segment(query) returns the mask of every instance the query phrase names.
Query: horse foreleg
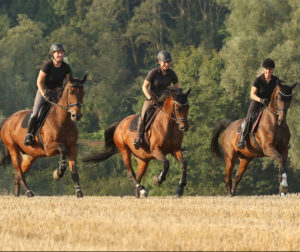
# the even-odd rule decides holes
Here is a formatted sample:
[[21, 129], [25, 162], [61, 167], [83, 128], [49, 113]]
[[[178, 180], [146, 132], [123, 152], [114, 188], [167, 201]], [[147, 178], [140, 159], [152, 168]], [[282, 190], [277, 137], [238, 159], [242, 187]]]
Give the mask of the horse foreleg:
[[288, 191], [288, 187], [285, 176], [284, 181], [283, 180], [282, 181], [284, 172], [286, 177], [287, 176], [287, 175], [284, 170], [286, 165], [286, 158], [283, 157], [275, 148], [275, 147], [269, 145], [263, 149], [265, 155], [273, 158], [277, 161], [279, 170], [279, 173], [278, 178], [280, 186], [279, 187], [279, 192], [281, 196], [284, 196]]
[[72, 179], [75, 185], [76, 196], [79, 198], [84, 196], [83, 195], [80, 185], [79, 181], [79, 177], [76, 165], [77, 148], [75, 145], [75, 147], [68, 149], [69, 166]]
[[152, 153], [154, 153], [154, 157], [159, 161], [163, 163], [163, 170], [161, 170], [159, 175], [153, 177], [153, 181], [156, 186], [158, 186], [162, 184], [162, 182], [166, 180], [166, 176], [170, 166], [169, 162], [165, 157], [161, 151], [157, 150], [156, 150]]
[[243, 175], [243, 174], [247, 169], [249, 162], [253, 159], [246, 159], [240, 158], [240, 163], [238, 171], [236, 173], [233, 185], [232, 192], [232, 196], [234, 196], [235, 195], [237, 186], [241, 179]]
[[59, 150], [60, 155], [59, 168], [55, 170], [54, 170], [53, 174], [53, 178], [56, 180], [58, 180], [63, 177], [65, 170], [66, 172], [67, 166], [67, 159], [66, 157], [67, 153], [67, 149], [63, 144], [59, 144], [58, 148]]
[[187, 183], [186, 179], [187, 171], [187, 163], [184, 159], [181, 150], [174, 152], [173, 155], [182, 165], [182, 170], [181, 179], [180, 177], [179, 185], [176, 187], [175, 192], [178, 197], [181, 197], [183, 195], [184, 191], [184, 187], [185, 187]]

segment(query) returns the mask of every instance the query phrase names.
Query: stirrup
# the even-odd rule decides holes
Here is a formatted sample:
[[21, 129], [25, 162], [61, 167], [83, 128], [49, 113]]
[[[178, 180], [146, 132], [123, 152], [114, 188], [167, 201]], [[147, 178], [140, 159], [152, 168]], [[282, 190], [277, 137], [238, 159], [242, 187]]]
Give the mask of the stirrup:
[[25, 136], [24, 144], [25, 146], [32, 145], [34, 142], [34, 137], [32, 133], [27, 133], [26, 138]]

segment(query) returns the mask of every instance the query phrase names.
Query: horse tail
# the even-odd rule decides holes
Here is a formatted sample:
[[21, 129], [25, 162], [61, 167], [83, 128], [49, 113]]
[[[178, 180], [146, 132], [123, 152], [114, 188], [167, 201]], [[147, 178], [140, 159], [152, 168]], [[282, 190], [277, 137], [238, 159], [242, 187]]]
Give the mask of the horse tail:
[[92, 163], [99, 162], [103, 161], [107, 159], [113, 155], [118, 153], [119, 151], [116, 146], [113, 140], [114, 133], [119, 123], [119, 122], [115, 123], [114, 123], [107, 128], [104, 135], [105, 137], [105, 147], [103, 151], [98, 153], [94, 153], [87, 155], [82, 158], [82, 161], [85, 162]]
[[222, 119], [216, 124], [213, 130], [213, 132], [211, 142], [211, 153], [216, 156], [220, 158], [223, 158], [223, 156], [220, 150], [220, 148], [219, 144], [218, 139], [221, 134], [228, 126], [231, 122], [229, 119]]
[[[0, 166], [10, 164], [11, 162], [11, 158], [9, 152], [7, 148], [4, 144], [0, 136]], [[2, 128], [2, 127], [4, 124], [6, 120], [5, 118], [5, 120], [1, 122], [0, 127], [0, 132]]]

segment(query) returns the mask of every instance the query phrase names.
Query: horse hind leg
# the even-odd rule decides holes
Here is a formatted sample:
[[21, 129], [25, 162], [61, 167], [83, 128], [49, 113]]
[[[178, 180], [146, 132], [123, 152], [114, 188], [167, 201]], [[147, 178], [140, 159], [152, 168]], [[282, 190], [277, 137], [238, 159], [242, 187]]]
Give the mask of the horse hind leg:
[[232, 171], [235, 165], [236, 160], [236, 156], [235, 155], [231, 157], [225, 157], [225, 178], [224, 180], [228, 196], [233, 196], [232, 191]]
[[29, 155], [27, 160], [25, 156], [24, 155], [21, 163], [21, 157], [19, 153], [19, 150], [16, 148], [9, 147], [9, 150], [11, 157], [12, 162], [16, 170], [15, 176], [14, 187], [14, 195], [19, 198], [20, 192], [20, 185], [21, 185], [27, 197], [33, 197], [34, 195], [32, 191], [29, 188], [26, 182], [25, 178], [25, 174], [26, 172], [30, 167], [32, 163]]
[[[144, 161], [140, 159], [136, 158], [136, 159], [138, 163], [138, 172], [137, 170], [136, 180], [140, 183], [141, 180], [147, 169], [149, 161]], [[146, 198], [148, 195], [146, 189], [141, 185], [138, 187], [136, 187], [135, 192], [137, 197], [140, 198]]]
[[233, 197], [235, 195], [237, 186], [241, 179], [244, 173], [247, 169], [249, 162], [253, 159], [250, 159], [240, 158], [240, 163], [238, 171], [236, 173], [233, 185], [232, 194]]
[[[147, 193], [145, 189], [136, 178], [135, 172], [133, 171], [132, 166], [131, 158], [131, 154], [130, 150], [126, 147], [124, 147], [123, 150], [120, 151], [124, 162], [127, 169], [127, 173], [129, 178], [133, 183], [134, 186], [135, 196], [138, 198], [145, 196], [147, 196]], [[142, 191], [142, 195], [141, 193]]]
[[63, 144], [59, 144], [59, 149], [60, 155], [59, 168], [55, 170], [54, 170], [53, 174], [53, 178], [58, 181], [59, 180], [63, 177], [65, 171], [66, 171], [68, 164], [66, 156], [67, 154], [67, 149]]

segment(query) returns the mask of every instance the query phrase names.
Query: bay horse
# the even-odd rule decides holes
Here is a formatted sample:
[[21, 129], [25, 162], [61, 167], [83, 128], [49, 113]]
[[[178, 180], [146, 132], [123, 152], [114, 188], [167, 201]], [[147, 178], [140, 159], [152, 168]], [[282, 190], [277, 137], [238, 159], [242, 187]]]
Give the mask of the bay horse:
[[[153, 159], [157, 159], [163, 164], [163, 168], [158, 176], [153, 177], [155, 186], [160, 186], [165, 179], [170, 166], [169, 162], [166, 158], [166, 154], [171, 154], [182, 164], [182, 172], [180, 181], [175, 192], [180, 198], [183, 194], [186, 183], [187, 163], [184, 159], [182, 153], [182, 142], [185, 130], [186, 132], [189, 126], [187, 117], [189, 108], [188, 97], [190, 89], [185, 93], [179, 88], [168, 88], [162, 98], [163, 105], [157, 108], [158, 112], [148, 133], [150, 134], [148, 146], [145, 146], [144, 140], [142, 145], [138, 150], [134, 147], [133, 143], [137, 133], [129, 130], [131, 122], [136, 119], [136, 115], [131, 115], [123, 119], [120, 123], [116, 123], [107, 128], [105, 132], [105, 148], [103, 152], [88, 155], [83, 158], [83, 162], [100, 162], [119, 152], [120, 152], [127, 169], [128, 175], [134, 185], [136, 198], [147, 197], [147, 191], [140, 183], [142, 178], [145, 173], [149, 163]], [[132, 168], [131, 154], [136, 158], [138, 164], [137, 175]]]
[[0, 157], [0, 165], [11, 160], [15, 168], [14, 195], [19, 197], [21, 184], [26, 196], [31, 197], [35, 195], [29, 188], [25, 179], [25, 175], [29, 170], [36, 159], [42, 157], [49, 157], [55, 155], [60, 154], [59, 168], [54, 171], [53, 175], [54, 179], [58, 180], [63, 177], [64, 173], [67, 168], [67, 157], [69, 160], [69, 166], [72, 178], [75, 184], [75, 188], [77, 197], [83, 197], [79, 182], [79, 178], [76, 167], [77, 145], [78, 130], [75, 122], [82, 117], [81, 108], [84, 92], [83, 84], [86, 80], [87, 74], [82, 79], [72, 78], [67, 82], [63, 90], [61, 97], [57, 103], [52, 103], [46, 119], [40, 130], [40, 135], [42, 142], [35, 135], [35, 141], [33, 146], [24, 146], [24, 139], [27, 132], [26, 128], [22, 126], [22, 122], [27, 115], [32, 111], [30, 110], [22, 110], [13, 114], [4, 121], [1, 126]]
[[[280, 195], [284, 196], [288, 191], [286, 162], [288, 157], [290, 134], [289, 128], [286, 122], [286, 117], [292, 98], [292, 90], [298, 84], [296, 83], [291, 86], [286, 85], [279, 82], [273, 92], [271, 98], [269, 105], [263, 110], [257, 130], [253, 135], [255, 137], [247, 137], [246, 146], [243, 150], [236, 147], [240, 136], [237, 134], [238, 128], [243, 119], [241, 119], [231, 122], [230, 120], [224, 119], [218, 122], [215, 126], [211, 141], [211, 152], [215, 155], [225, 160], [225, 183], [228, 195], [233, 196], [236, 192], [236, 188], [248, 166], [248, 165], [254, 158], [267, 157], [273, 157], [278, 163], [279, 173], [278, 177], [280, 185], [279, 190]], [[237, 171], [235, 175], [235, 179], [232, 188], [232, 171], [235, 165], [237, 158], [239, 158], [240, 163]], [[222, 156], [219, 146], [218, 139], [223, 131], [221, 143], [224, 154]]]

